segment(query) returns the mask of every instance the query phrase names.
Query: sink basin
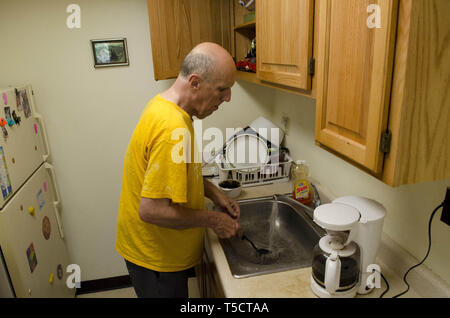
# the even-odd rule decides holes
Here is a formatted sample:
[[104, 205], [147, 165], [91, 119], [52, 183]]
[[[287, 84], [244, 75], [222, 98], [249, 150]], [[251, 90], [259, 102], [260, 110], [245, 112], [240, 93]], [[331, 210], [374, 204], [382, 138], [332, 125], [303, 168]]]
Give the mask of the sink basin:
[[219, 239], [227, 259], [232, 275], [237, 278], [242, 278], [273, 273], [311, 266], [312, 260], [312, 252], [314, 247], [325, 233], [323, 229], [316, 225], [312, 220], [313, 209], [303, 205], [294, 200], [287, 195], [276, 195], [278, 196], [244, 200], [239, 201], [241, 211], [240, 224], [244, 234], [259, 248], [268, 249], [270, 253], [263, 255], [259, 255], [249, 242], [236, 237], [229, 239]]

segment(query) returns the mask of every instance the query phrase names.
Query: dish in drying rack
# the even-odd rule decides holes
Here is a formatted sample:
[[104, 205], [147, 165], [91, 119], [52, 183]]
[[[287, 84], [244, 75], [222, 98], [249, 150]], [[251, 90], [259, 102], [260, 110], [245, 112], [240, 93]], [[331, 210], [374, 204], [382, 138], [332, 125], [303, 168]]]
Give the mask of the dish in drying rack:
[[231, 167], [241, 169], [246, 169], [267, 164], [269, 160], [269, 149], [267, 143], [268, 142], [255, 134], [243, 133], [232, 138], [227, 144], [225, 150], [225, 157], [226, 161]]

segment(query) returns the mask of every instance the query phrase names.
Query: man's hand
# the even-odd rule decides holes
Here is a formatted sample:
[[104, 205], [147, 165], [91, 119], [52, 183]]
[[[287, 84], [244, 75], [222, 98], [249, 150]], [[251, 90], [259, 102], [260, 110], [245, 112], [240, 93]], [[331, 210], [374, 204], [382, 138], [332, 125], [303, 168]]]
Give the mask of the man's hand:
[[[227, 214], [218, 213], [217, 219], [222, 221], [217, 223], [213, 229], [217, 235], [221, 238], [229, 238], [236, 235], [241, 238], [242, 234], [242, 231], [238, 222], [240, 217], [240, 208], [238, 203], [234, 199], [230, 198], [220, 189], [208, 180], [204, 178], [205, 195], [212, 200], [217, 208]], [[230, 223], [231, 220], [234, 223]]]
[[[240, 238], [242, 237], [243, 233], [241, 228], [238, 222], [240, 215], [240, 208], [238, 203], [233, 199], [228, 197], [224, 194], [222, 195], [224, 196], [218, 196], [214, 202], [219, 209], [223, 212], [228, 214], [235, 222], [236, 226], [235, 231], [230, 237], [232, 236], [236, 236]], [[219, 233], [218, 236], [220, 237]]]
[[232, 218], [227, 214], [218, 212], [215, 212], [215, 220], [214, 224], [212, 228], [216, 235], [220, 238], [227, 239], [240, 234], [242, 232], [240, 228], [240, 226], [237, 220]]
[[239, 204], [235, 200], [228, 197], [226, 195], [222, 190], [217, 187], [208, 180], [204, 178], [205, 195], [213, 201], [217, 208], [226, 213], [230, 215], [233, 219], [239, 220], [240, 215], [240, 211]]
[[222, 212], [224, 212], [228, 214], [234, 219], [239, 220], [240, 214], [240, 208], [238, 203], [233, 199], [228, 197], [224, 194], [223, 193], [220, 195], [216, 196], [215, 200], [213, 200], [213, 201], [218, 209], [219, 208]]

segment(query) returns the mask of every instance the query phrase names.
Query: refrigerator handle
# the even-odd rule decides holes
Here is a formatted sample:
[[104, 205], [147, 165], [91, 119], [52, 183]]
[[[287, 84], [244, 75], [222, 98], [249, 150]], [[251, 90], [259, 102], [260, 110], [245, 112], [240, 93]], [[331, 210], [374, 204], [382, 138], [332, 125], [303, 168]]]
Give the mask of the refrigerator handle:
[[49, 146], [47, 133], [42, 115], [36, 112], [34, 112], [33, 115], [37, 120], [42, 129], [42, 139], [44, 143], [46, 154], [43, 155], [43, 158], [44, 162], [47, 161], [50, 156], [50, 148]]
[[56, 181], [55, 169], [52, 165], [46, 162], [45, 161], [44, 166], [44, 167], [50, 171], [50, 174], [53, 185], [55, 192], [56, 197], [56, 201], [53, 201], [53, 204], [58, 225], [60, 235], [61, 239], [64, 239], [64, 233], [62, 228], [62, 224], [60, 218], [60, 209], [59, 211], [60, 203], [60, 195], [58, 185]]

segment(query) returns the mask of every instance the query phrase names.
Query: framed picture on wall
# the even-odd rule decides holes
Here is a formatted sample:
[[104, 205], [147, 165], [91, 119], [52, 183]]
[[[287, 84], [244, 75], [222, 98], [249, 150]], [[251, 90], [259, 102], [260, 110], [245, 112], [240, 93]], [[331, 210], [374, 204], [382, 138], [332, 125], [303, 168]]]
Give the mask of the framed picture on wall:
[[122, 66], [128, 66], [129, 62], [126, 38], [117, 38], [113, 39], [107, 39], [91, 40], [91, 44], [94, 60], [94, 67], [97, 68], [101, 67]]

